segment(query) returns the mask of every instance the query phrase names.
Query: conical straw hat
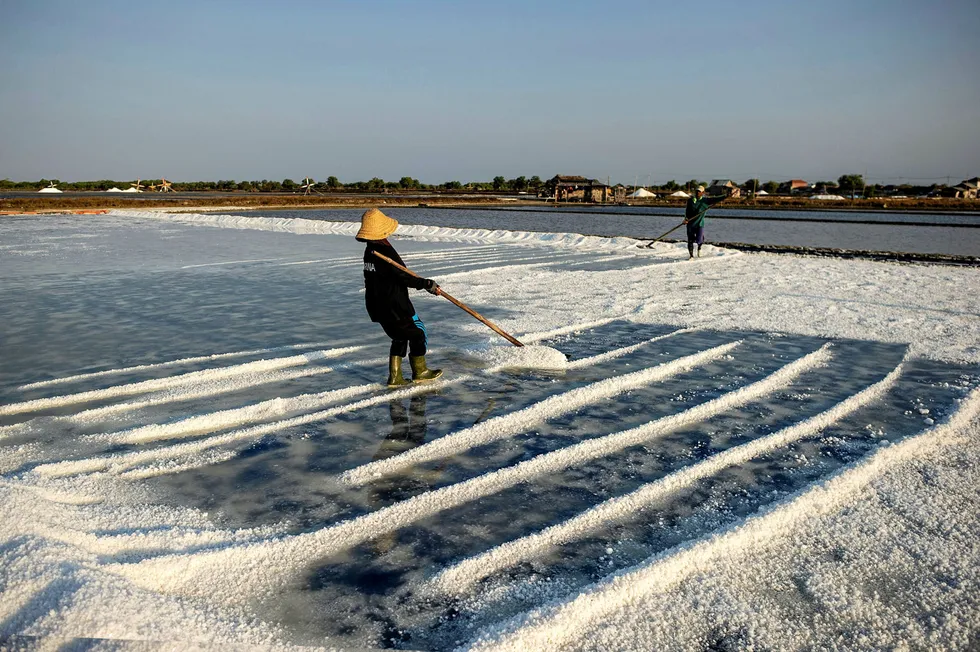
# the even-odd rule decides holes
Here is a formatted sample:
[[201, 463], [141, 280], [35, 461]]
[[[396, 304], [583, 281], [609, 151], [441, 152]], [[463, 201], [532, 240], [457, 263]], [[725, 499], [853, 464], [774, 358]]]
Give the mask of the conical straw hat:
[[398, 222], [385, 214], [377, 208], [371, 208], [363, 213], [361, 220], [361, 226], [355, 237], [359, 240], [382, 240], [394, 233], [398, 226]]

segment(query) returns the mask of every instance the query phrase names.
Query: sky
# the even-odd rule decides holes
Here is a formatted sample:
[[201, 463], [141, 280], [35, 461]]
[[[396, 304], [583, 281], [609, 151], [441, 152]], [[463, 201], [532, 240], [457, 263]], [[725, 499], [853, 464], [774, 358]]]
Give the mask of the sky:
[[824, 2], [793, 3], [777, 0], [678, 2], [451, 2], [447, 0], [330, 2], [183, 1], [148, 3], [0, 0], [0, 178], [81, 180], [165, 177], [174, 180], [339, 178], [342, 182], [410, 176], [426, 183], [572, 174], [631, 184], [718, 178], [823, 180], [854, 173], [882, 183], [957, 181], [980, 174], [980, 37], [980, 3], [975, 0]]

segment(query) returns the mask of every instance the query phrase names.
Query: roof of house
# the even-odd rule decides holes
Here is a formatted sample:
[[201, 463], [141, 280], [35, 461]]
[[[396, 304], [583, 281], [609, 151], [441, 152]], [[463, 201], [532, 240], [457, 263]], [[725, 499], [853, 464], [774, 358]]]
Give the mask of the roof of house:
[[710, 182], [709, 186], [713, 187], [718, 186], [731, 187], [735, 187], [736, 185], [732, 180], [728, 179], [717, 179]]
[[601, 185], [605, 185], [594, 179], [586, 178], [588, 177], [573, 175], [557, 175], [550, 180], [552, 182], [561, 183]]

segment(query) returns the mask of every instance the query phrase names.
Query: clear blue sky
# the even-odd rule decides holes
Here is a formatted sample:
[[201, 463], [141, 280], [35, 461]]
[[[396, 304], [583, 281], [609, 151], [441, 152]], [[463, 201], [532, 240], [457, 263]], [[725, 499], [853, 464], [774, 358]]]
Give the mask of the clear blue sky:
[[715, 177], [818, 180], [854, 172], [885, 180], [971, 177], [980, 174], [980, 4], [977, 0], [796, 2], [769, 0], [739, 2], [453, 2], [449, 1], [271, 2], [103, 2], [0, 0], [0, 178], [81, 180], [164, 176], [176, 180], [339, 178], [343, 181], [412, 176], [428, 183], [575, 173], [629, 183]]

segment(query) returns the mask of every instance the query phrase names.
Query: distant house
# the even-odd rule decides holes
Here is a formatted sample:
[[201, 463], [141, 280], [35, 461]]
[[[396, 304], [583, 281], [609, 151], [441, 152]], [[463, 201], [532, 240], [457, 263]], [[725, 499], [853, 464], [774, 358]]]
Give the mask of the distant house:
[[557, 201], [584, 202], [590, 203], [599, 202], [605, 202], [609, 199], [610, 187], [597, 180], [581, 176], [557, 175], [545, 183], [546, 196], [550, 197]]
[[793, 179], [779, 185], [778, 192], [780, 194], [790, 194], [809, 189], [809, 185], [805, 180], [799, 179]]
[[974, 177], [974, 178], [965, 180], [960, 184], [966, 188], [966, 192], [964, 194], [964, 198], [975, 199], [973, 200], [980, 198], [980, 177]]
[[731, 180], [727, 179], [716, 179], [711, 181], [706, 191], [708, 195], [722, 195], [733, 198], [738, 198], [741, 194], [741, 188]]
[[974, 178], [965, 180], [955, 186], [946, 189], [942, 192], [942, 196], [961, 199], [969, 199], [976, 200], [978, 197], [978, 185], [980, 185], [980, 178], [976, 177]]

